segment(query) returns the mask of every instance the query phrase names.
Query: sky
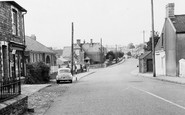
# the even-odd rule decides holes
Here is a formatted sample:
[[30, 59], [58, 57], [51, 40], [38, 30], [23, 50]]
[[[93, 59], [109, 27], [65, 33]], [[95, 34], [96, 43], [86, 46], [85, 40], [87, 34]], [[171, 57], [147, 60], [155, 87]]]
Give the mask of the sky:
[[[90, 39], [93, 39], [93, 42], [100, 42], [101, 37], [104, 45], [121, 45], [125, 46], [131, 43], [136, 44], [143, 43], [143, 35], [146, 42], [149, 39], [151, 30], [151, 0], [15, 0], [17, 3], [27, 10], [27, 14], [25, 16], [25, 21], [26, 35], [31, 36], [32, 34], [36, 35], [38, 41], [48, 47], [58, 48], [56, 49], [62, 48], [61, 49], [65, 46], [71, 46], [71, 29], [72, 21], [74, 24], [74, 41], [76, 44], [76, 39], [81, 39], [81, 42], [90, 42]], [[175, 3], [175, 14], [185, 14], [184, 0], [154, 0], [154, 29], [160, 33], [162, 29], [164, 23], [165, 17], [165, 6], [169, 3]], [[145, 34], [142, 32], [145, 31]]]

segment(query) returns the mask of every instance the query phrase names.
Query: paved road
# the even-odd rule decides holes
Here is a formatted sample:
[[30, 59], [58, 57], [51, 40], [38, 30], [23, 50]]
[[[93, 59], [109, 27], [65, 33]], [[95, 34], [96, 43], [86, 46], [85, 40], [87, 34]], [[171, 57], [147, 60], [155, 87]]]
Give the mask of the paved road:
[[129, 73], [136, 68], [138, 61], [134, 59], [130, 59], [122, 64], [115, 66], [103, 69], [101, 69], [95, 73], [88, 76], [82, 79], [77, 83], [71, 86], [68, 91], [65, 92], [65, 94], [55, 99], [55, 101], [47, 111], [44, 115], [185, 115], [185, 86], [156, 80], [151, 79], [143, 77], [134, 76]]

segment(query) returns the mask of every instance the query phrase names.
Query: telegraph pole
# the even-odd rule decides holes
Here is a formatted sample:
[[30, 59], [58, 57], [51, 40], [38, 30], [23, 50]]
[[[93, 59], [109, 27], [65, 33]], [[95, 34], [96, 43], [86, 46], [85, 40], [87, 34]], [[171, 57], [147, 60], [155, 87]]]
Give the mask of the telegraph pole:
[[101, 68], [103, 64], [102, 65], [103, 61], [103, 58], [102, 51], [103, 53], [102, 48], [102, 38], [100, 39], [101, 45], [101, 51], [100, 56], [101, 60], [100, 58], [101, 62]]
[[115, 54], [116, 58], [116, 64], [118, 62], [118, 58], [117, 49], [117, 43], [116, 46], [116, 54], [115, 52], [116, 56]]
[[155, 62], [155, 50], [154, 37], [154, 17], [153, 4], [153, 0], [151, 0], [151, 11], [152, 25], [152, 53], [153, 67], [153, 77], [156, 77]]
[[71, 73], [73, 76], [73, 64], [74, 66], [73, 62], [74, 62], [73, 58], [74, 56], [73, 57], [74, 53], [73, 55], [74, 49], [73, 42], [74, 32], [73, 21], [72, 23], [72, 33], [71, 46]]

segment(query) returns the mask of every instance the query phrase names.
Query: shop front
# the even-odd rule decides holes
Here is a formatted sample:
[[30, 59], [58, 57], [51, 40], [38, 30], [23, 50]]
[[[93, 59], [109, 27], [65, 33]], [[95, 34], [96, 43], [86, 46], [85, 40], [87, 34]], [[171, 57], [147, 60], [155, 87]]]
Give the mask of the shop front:
[[10, 48], [9, 52], [10, 50], [9, 55], [10, 56], [9, 63], [10, 61], [9, 66], [9, 71], [10, 69], [9, 73], [10, 77], [14, 78], [18, 78], [22, 76], [25, 76], [25, 67], [24, 54], [25, 46], [20, 44], [12, 43], [10, 43], [9, 48]]

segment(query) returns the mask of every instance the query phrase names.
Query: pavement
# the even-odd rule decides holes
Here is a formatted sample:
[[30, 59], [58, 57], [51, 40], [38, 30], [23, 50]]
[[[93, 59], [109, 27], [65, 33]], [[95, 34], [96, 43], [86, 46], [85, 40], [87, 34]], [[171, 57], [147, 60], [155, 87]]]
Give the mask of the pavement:
[[150, 73], [139, 73], [139, 68], [136, 69], [131, 72], [132, 75], [142, 76], [140, 77], [145, 77], [158, 80], [169, 82], [174, 83], [181, 84], [185, 85], [185, 77], [181, 77], [173, 76], [174, 77], [170, 76], [159, 76], [153, 77], [153, 73], [152, 72]]
[[[35, 93], [36, 92], [37, 92], [43, 89], [44, 88], [51, 86], [51, 84], [30, 84], [32, 85], [28, 84], [22, 84], [21, 87], [21, 94], [29, 96]], [[98, 70], [96, 69], [91, 69], [87, 72], [86, 72], [74, 75], [73, 80], [75, 81], [76, 80], [80, 80], [80, 79], [96, 72]], [[55, 79], [51, 79], [53, 80], [49, 80], [52, 81], [57, 81]]]

